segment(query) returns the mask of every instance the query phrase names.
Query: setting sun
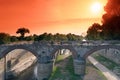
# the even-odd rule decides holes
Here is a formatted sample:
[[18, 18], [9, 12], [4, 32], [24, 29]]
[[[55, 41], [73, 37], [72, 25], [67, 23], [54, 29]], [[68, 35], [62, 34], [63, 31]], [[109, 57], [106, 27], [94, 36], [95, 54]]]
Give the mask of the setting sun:
[[92, 13], [96, 13], [94, 14], [99, 13], [102, 11], [102, 4], [99, 2], [95, 2], [97, 3], [93, 3], [91, 7], [91, 8]]
[[45, 32], [52, 33], [63, 33], [67, 34], [68, 33], [81, 34], [87, 31], [88, 27], [93, 23], [95, 22], [97, 23], [101, 23], [101, 18], [104, 12], [103, 6], [104, 7], [107, 1], [108, 0], [21, 0], [23, 1], [17, 0], [12, 0], [12, 2], [9, 2], [9, 0], [0, 0], [0, 32], [4, 32], [8, 33], [12, 35], [16, 35], [16, 30], [20, 27], [24, 27], [30, 29], [30, 34], [40, 34]]

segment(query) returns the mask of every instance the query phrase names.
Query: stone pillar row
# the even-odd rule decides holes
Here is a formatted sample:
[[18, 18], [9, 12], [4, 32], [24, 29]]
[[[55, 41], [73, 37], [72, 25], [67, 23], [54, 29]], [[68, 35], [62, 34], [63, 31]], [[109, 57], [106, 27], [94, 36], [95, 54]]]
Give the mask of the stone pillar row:
[[[45, 62], [45, 59], [42, 60], [44, 61], [39, 61], [38, 59], [37, 66], [37, 75], [36, 79], [39, 80], [48, 80], [52, 72], [54, 65], [54, 60], [47, 60], [47, 58]], [[84, 77], [85, 73], [85, 67], [86, 63], [85, 59], [74, 59], [73, 61], [74, 69], [74, 73], [77, 75], [81, 75], [79, 76]]]

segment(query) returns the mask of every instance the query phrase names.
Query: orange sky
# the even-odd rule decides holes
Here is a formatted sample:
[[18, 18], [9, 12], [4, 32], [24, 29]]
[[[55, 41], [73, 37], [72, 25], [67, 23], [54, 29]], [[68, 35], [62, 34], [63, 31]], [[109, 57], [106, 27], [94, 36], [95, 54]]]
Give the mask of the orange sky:
[[105, 5], [106, 1], [107, 0], [0, 0], [0, 32], [4, 32], [8, 33], [12, 35], [16, 35], [16, 30], [21, 27], [25, 27], [29, 29], [32, 35], [33, 34], [40, 34], [45, 32], [56, 33], [69, 33], [80, 34], [86, 31], [89, 26], [93, 23], [96, 22], [100, 22], [100, 19], [103, 13], [103, 11], [100, 11], [102, 12], [96, 14], [91, 12], [90, 8], [93, 3], [95, 2], [99, 2]]

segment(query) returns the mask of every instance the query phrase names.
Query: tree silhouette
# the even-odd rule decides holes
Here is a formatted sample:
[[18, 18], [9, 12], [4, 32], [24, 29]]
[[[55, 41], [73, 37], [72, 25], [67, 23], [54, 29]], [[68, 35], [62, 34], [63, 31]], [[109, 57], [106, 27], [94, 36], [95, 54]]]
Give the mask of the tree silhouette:
[[10, 43], [8, 42], [10, 42], [10, 35], [6, 33], [0, 33], [0, 44]]
[[19, 28], [16, 32], [16, 33], [22, 35], [19, 37], [24, 38], [25, 34], [26, 33], [30, 33], [29, 29], [22, 27], [24, 28]]
[[101, 39], [101, 33], [103, 30], [102, 26], [100, 24], [96, 23], [95, 22], [92, 26], [91, 25], [87, 31], [87, 36], [85, 36], [89, 39]]

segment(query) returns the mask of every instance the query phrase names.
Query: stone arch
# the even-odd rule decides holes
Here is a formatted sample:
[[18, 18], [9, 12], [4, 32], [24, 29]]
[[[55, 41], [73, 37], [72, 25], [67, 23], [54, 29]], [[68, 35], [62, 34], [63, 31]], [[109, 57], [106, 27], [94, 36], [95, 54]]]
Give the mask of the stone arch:
[[89, 50], [89, 51], [85, 53], [86, 54], [82, 57], [86, 59], [88, 56], [95, 52], [99, 50], [106, 49], [110, 49], [108, 48], [120, 50], [120, 46], [114, 45], [105, 45], [103, 46], [99, 46]]
[[31, 52], [37, 59], [38, 55], [36, 51], [31, 49], [26, 46], [22, 45], [18, 45], [16, 46], [15, 44], [14, 46], [10, 46], [3, 51], [1, 53], [0, 59], [6, 55], [13, 50], [18, 49], [22, 49], [26, 50], [30, 52]]
[[67, 49], [71, 51], [72, 53], [73, 58], [76, 59], [78, 56], [77, 51], [71, 46], [67, 46], [63, 45], [63, 46], [56, 47], [52, 52], [52, 53], [50, 54], [52, 58], [53, 57], [55, 56], [57, 51], [63, 49]]

